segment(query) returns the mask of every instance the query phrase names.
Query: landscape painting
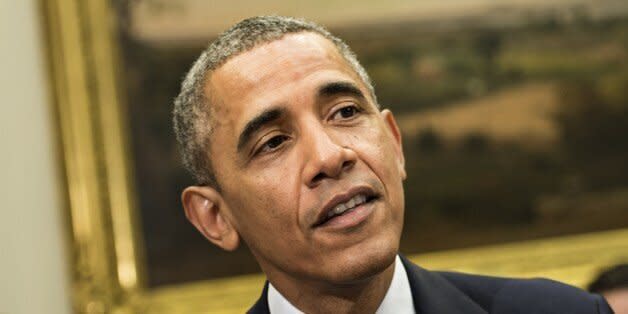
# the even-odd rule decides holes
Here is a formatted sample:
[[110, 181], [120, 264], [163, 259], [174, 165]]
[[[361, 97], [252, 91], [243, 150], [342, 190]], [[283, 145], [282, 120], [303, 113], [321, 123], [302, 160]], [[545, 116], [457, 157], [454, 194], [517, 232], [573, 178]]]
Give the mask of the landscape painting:
[[[622, 1], [560, 1], [555, 5], [508, 5], [512, 0], [489, 6], [480, 0], [474, 10], [447, 8], [449, 14], [424, 14], [420, 5], [380, 16], [374, 1], [366, 1], [360, 13], [350, 13], [345, 22], [340, 13], [326, 18], [325, 8], [305, 17], [322, 22], [352, 47], [373, 79], [380, 106], [392, 109], [402, 130], [407, 172], [405, 225], [401, 245], [402, 253], [414, 254], [615, 229], [628, 227], [628, 18], [628, 5]], [[202, 1], [114, 1], [118, 19], [124, 103], [127, 108], [132, 155], [149, 287], [261, 272], [246, 247], [226, 254], [213, 246], [187, 222], [180, 204], [180, 191], [193, 181], [182, 168], [171, 127], [172, 99], [177, 95], [183, 75], [202, 50], [222, 28], [246, 15], [235, 10], [218, 26], [212, 18], [198, 18]], [[178, 19], [183, 22], [175, 28], [166, 27]], [[261, 13], [283, 12], [258, 8]], [[204, 9], [221, 11], [209, 4]]]

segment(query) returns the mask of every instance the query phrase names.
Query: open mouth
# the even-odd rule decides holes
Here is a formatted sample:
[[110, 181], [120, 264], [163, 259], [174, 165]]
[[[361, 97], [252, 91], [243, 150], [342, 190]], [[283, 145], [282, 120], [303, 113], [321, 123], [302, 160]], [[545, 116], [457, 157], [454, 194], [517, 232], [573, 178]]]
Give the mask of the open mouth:
[[314, 226], [315, 227], [323, 226], [335, 218], [341, 216], [349, 214], [357, 208], [363, 205], [371, 203], [377, 199], [377, 196], [370, 193], [358, 193], [349, 199], [336, 204], [332, 206], [323, 212], [322, 216], [319, 220]]

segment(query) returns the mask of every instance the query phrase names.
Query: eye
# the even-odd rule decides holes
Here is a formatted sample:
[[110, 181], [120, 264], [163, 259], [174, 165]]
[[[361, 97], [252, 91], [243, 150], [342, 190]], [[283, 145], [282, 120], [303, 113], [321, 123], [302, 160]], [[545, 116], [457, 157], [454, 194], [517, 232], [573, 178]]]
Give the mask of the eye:
[[350, 105], [343, 107], [336, 111], [332, 116], [332, 120], [341, 119], [349, 119], [353, 117], [360, 112], [360, 110], [357, 106], [353, 105]]
[[270, 152], [274, 151], [276, 149], [284, 143], [288, 138], [288, 136], [284, 135], [276, 135], [278, 136], [274, 136], [267, 141], [259, 148], [255, 154]]

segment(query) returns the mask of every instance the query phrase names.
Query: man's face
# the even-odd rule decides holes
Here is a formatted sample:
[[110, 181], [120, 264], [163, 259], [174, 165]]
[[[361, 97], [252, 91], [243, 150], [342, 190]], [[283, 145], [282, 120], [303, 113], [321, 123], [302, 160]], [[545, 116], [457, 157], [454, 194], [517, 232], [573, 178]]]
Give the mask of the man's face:
[[378, 111], [365, 86], [329, 40], [315, 33], [298, 33], [264, 44], [231, 59], [213, 72], [205, 88], [212, 91], [214, 129], [210, 140], [211, 158], [226, 206], [224, 213], [247, 244], [270, 279], [280, 276], [305, 280], [332, 282], [350, 282], [366, 278], [383, 270], [392, 263], [397, 252], [403, 221], [404, 200], [402, 182], [405, 175], [399, 132], [390, 111]]

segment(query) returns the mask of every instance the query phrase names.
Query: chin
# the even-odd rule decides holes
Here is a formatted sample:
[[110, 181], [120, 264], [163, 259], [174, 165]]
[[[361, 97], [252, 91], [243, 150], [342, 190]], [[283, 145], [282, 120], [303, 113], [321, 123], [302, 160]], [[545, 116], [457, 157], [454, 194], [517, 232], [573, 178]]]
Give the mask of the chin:
[[380, 243], [375, 243], [366, 247], [361, 246], [348, 249], [340, 256], [334, 259], [336, 265], [331, 267], [332, 272], [328, 273], [327, 281], [339, 284], [347, 284], [356, 283], [368, 279], [381, 273], [394, 263], [398, 250], [398, 240], [396, 245], [391, 245], [391, 241], [380, 241]]

